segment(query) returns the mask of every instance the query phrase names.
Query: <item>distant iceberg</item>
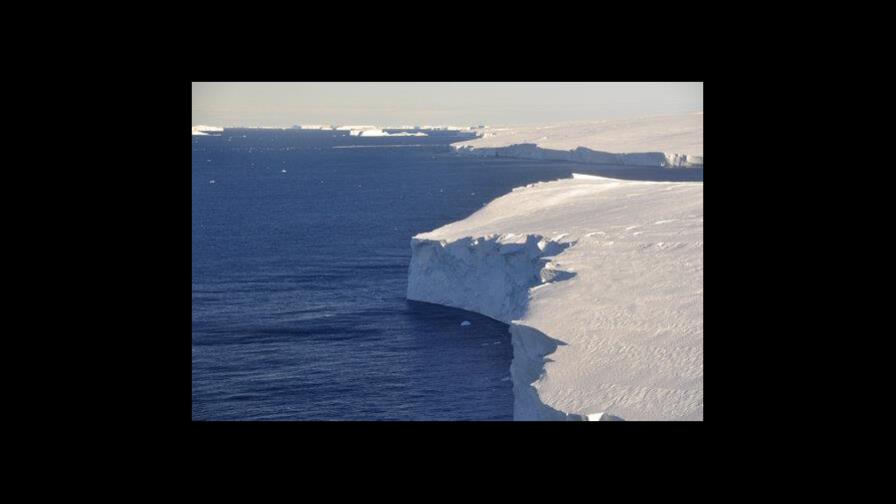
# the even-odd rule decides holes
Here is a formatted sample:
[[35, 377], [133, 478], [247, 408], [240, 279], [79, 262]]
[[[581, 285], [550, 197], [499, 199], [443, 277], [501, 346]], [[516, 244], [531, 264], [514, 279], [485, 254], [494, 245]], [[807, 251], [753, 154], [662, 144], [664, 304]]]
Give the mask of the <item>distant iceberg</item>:
[[199, 125], [191, 127], [191, 134], [195, 136], [202, 136], [207, 135], [210, 133], [219, 133], [219, 134], [223, 132], [223, 127], [210, 126], [204, 125]]
[[445, 131], [460, 131], [469, 130], [473, 127], [464, 127], [445, 125], [424, 125], [419, 128], [424, 130]]
[[399, 137], [416, 136], [414, 137], [424, 136], [428, 136], [427, 134], [422, 132], [410, 133], [408, 132], [392, 133], [387, 132], [381, 129], [356, 129], [350, 131], [350, 136], [377, 137], [388, 137], [390, 136]]
[[303, 124], [301, 125], [297, 125], [293, 126], [293, 129], [312, 130], [331, 130], [334, 128], [330, 125], [312, 124], [307, 125]]
[[409, 133], [411, 132], [402, 132], [398, 133], [390, 133], [392, 134], [387, 133], [386, 136], [404, 136], [423, 137], [428, 136], [428, 134], [421, 132]]
[[345, 125], [341, 126], [337, 126], [334, 130], [341, 131], [365, 130], [377, 129], [377, 127], [373, 125]]

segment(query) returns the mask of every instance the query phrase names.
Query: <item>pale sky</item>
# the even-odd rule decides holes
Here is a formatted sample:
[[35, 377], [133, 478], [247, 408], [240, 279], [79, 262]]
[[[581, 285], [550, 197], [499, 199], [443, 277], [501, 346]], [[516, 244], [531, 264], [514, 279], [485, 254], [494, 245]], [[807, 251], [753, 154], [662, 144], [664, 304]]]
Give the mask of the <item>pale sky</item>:
[[415, 83], [359, 82], [305, 82], [301, 83], [192, 83], [192, 123], [216, 126], [263, 126], [286, 127], [296, 124], [370, 124], [379, 126], [394, 125], [513, 125], [666, 114], [703, 111], [703, 83], [614, 83], [430, 82]]

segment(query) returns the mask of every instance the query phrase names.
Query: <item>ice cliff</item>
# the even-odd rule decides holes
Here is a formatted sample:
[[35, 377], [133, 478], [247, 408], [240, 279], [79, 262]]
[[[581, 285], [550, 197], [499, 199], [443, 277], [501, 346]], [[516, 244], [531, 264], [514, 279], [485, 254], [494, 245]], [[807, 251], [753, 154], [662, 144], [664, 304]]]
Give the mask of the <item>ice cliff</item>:
[[514, 419], [523, 420], [703, 420], [703, 183], [624, 181], [592, 176], [577, 176], [572, 179], [529, 185], [495, 200], [466, 219], [412, 237], [407, 298], [475, 311], [509, 324], [514, 354], [511, 370], [514, 394]]
[[459, 154], [488, 157], [509, 157], [572, 161], [585, 163], [686, 168], [703, 166], [703, 113], [680, 115], [567, 123], [541, 126], [498, 128], [484, 128], [481, 138], [453, 144], [452, 148]]
[[453, 149], [459, 154], [483, 157], [505, 157], [534, 159], [570, 161], [593, 164], [647, 166], [688, 168], [703, 166], [703, 156], [661, 152], [616, 153], [592, 150], [584, 147], [578, 147], [568, 150], [548, 149], [533, 143], [523, 143], [500, 147], [474, 147], [470, 145], [452, 145]]

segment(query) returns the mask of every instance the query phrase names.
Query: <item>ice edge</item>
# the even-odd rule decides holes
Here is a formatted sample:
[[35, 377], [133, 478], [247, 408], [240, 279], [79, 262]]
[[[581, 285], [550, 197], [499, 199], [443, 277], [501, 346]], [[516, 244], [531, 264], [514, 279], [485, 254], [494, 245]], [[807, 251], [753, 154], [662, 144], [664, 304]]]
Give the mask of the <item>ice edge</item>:
[[557, 269], [551, 259], [576, 243], [551, 240], [537, 234], [494, 234], [480, 237], [466, 237], [451, 241], [429, 239], [416, 236], [411, 239], [412, 256], [409, 271], [407, 299], [426, 302], [473, 311], [508, 324], [513, 350], [511, 369], [514, 398], [514, 420], [590, 420], [587, 416], [579, 413], [559, 411], [541, 402], [534, 384], [542, 377], [547, 356], [564, 343], [522, 323], [519, 319], [524, 316], [530, 297], [531, 289], [572, 277], [574, 273]]
[[450, 145], [456, 154], [480, 157], [502, 157], [547, 160], [560, 160], [591, 164], [678, 168], [703, 168], [703, 156], [661, 152], [615, 153], [594, 150], [580, 146], [574, 149], [566, 150], [544, 148], [532, 143], [522, 143], [499, 147], [475, 147], [458, 143]]

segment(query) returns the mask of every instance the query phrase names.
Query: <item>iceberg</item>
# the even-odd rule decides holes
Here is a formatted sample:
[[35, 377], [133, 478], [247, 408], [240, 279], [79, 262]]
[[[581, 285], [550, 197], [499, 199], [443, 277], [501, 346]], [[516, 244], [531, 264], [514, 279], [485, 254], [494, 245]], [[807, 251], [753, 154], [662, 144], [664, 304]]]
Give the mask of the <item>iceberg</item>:
[[375, 137], [400, 137], [413, 136], [417, 137], [422, 136], [429, 136], [425, 133], [420, 132], [414, 133], [404, 132], [394, 133], [390, 133], [380, 129], [364, 129], [360, 130], [350, 130], [350, 136]]
[[383, 136], [411, 137], [409, 136], [416, 137], [421, 137], [430, 136], [426, 133], [420, 132], [414, 132], [414, 133], [403, 131], [398, 133], [387, 133]]
[[388, 133], [380, 129], [368, 129], [364, 130], [352, 130], [350, 134], [352, 135], [372, 137], [389, 136]]
[[223, 133], [223, 127], [210, 126], [204, 125], [198, 125], [191, 128], [191, 134], [194, 136], [200, 136], [207, 135], [210, 133]]
[[703, 420], [703, 182], [649, 182], [576, 175], [572, 178], [523, 186], [493, 201], [468, 218], [413, 237], [406, 298], [473, 311], [508, 324], [514, 353], [510, 371], [513, 387], [515, 420]]
[[328, 125], [314, 124], [299, 124], [293, 126], [292, 129], [311, 130], [333, 130], [332, 126]]
[[373, 129], [377, 129], [377, 127], [373, 125], [344, 125], [335, 127], [335, 130], [340, 131], [362, 130]]

